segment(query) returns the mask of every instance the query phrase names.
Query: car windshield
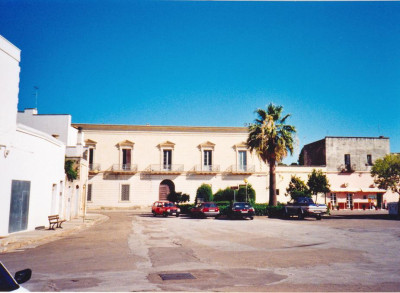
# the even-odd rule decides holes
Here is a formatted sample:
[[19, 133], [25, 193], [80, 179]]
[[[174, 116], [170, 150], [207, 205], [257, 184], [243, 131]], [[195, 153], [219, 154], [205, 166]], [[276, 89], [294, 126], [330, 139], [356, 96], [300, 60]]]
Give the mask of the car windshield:
[[312, 199], [310, 198], [299, 198], [298, 201], [300, 203], [307, 203], [312, 204], [314, 203]]
[[206, 203], [205, 202], [204, 207], [211, 208], [216, 207], [218, 206], [214, 203]]
[[165, 205], [163, 206], [168, 207], [174, 207], [174, 204], [172, 203], [165, 203]]
[[0, 263], [0, 291], [11, 291], [16, 290], [20, 287], [19, 286], [13, 279], [5, 268], [1, 262]]
[[234, 208], [243, 209], [250, 209], [251, 207], [251, 205], [247, 203], [235, 203], [234, 206]]

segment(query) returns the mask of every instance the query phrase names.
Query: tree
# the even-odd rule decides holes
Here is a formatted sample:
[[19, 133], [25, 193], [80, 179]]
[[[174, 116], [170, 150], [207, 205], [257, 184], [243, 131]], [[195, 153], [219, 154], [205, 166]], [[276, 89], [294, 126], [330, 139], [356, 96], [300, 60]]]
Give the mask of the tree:
[[213, 196], [211, 186], [203, 183], [197, 190], [196, 194], [195, 203], [196, 203], [196, 205], [200, 198], [201, 200], [201, 202], [205, 202], [212, 201]]
[[251, 184], [248, 183], [247, 185], [247, 193], [246, 190], [246, 186], [244, 185], [242, 185], [240, 186], [238, 191], [236, 200], [239, 202], [248, 202], [253, 203], [255, 202], [256, 194], [255, 190], [253, 189]]
[[400, 154], [389, 154], [381, 159], [377, 159], [372, 167], [371, 172], [371, 176], [374, 177], [374, 181], [378, 186], [380, 188], [384, 189], [389, 190], [400, 195]]
[[298, 177], [292, 174], [291, 179], [291, 180], [287, 189], [286, 190], [286, 195], [290, 195], [292, 199], [294, 199], [300, 197], [310, 197], [311, 193], [305, 182]]
[[322, 170], [317, 170], [313, 169], [312, 173], [308, 176], [308, 180], [307, 184], [311, 193], [316, 196], [315, 201], [317, 203], [317, 199], [318, 193], [324, 193], [325, 195], [325, 201], [326, 199], [326, 193], [331, 191], [330, 190], [330, 185], [328, 179], [325, 174], [323, 174]]
[[188, 202], [190, 200], [190, 196], [181, 192], [177, 192], [173, 191], [174, 192], [170, 192], [167, 196], [167, 200], [171, 201], [172, 202], [177, 203]]
[[78, 168], [79, 167], [75, 166], [75, 161], [71, 160], [66, 160], [65, 162], [64, 169], [67, 176], [68, 181], [72, 181], [71, 182], [78, 178]]
[[289, 153], [293, 154], [294, 137], [293, 137], [296, 131], [294, 126], [285, 124], [286, 119], [291, 116], [289, 114], [281, 118], [283, 107], [281, 106], [276, 106], [271, 103], [268, 105], [267, 110], [261, 109], [257, 109], [255, 112], [258, 117], [248, 128], [249, 135], [247, 141], [247, 146], [251, 153], [255, 152], [258, 157], [265, 163], [269, 163], [269, 204], [273, 206], [277, 206], [276, 191], [276, 164], [282, 161]]

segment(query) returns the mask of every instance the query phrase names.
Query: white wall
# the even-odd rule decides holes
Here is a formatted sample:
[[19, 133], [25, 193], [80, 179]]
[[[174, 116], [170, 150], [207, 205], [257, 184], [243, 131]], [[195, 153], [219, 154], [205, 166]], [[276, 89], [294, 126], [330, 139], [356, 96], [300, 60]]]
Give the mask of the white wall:
[[0, 156], [2, 156], [5, 148], [4, 146], [8, 146], [16, 130], [16, 117], [18, 100], [19, 84], [19, 77], [20, 69], [19, 65], [20, 59], [20, 50], [0, 35], [0, 143], [3, 147], [0, 146]]
[[72, 127], [71, 126], [71, 115], [65, 114], [38, 114], [37, 109], [26, 109], [22, 112], [18, 112], [17, 117], [18, 123], [24, 124], [36, 129], [40, 130], [50, 135], [59, 135], [58, 139], [62, 141], [65, 145], [70, 146], [76, 146], [77, 142], [77, 136], [78, 130]]
[[47, 216], [51, 214], [53, 185], [56, 185], [58, 194], [63, 191], [63, 183], [65, 176], [63, 167], [64, 161], [65, 146], [60, 142], [48, 135], [23, 125], [19, 125], [11, 145], [10, 152], [7, 158], [0, 157], [0, 167], [2, 175], [0, 178], [1, 194], [1, 198], [0, 213], [1, 217], [0, 224], [0, 235], [7, 235], [8, 233], [12, 180], [17, 180], [30, 181], [31, 183], [29, 207], [28, 230], [32, 230], [38, 226], [48, 226], [48, 221]]
[[16, 123], [19, 86], [19, 62], [20, 50], [0, 36], [0, 129], [0, 153], [0, 236], [7, 235], [9, 226], [12, 180], [30, 181], [30, 191], [27, 230], [32, 230], [36, 227], [48, 225], [47, 217], [51, 212], [52, 205], [53, 185], [55, 185], [58, 196], [62, 198], [65, 178], [64, 169], [65, 146], [62, 142], [38, 130]]

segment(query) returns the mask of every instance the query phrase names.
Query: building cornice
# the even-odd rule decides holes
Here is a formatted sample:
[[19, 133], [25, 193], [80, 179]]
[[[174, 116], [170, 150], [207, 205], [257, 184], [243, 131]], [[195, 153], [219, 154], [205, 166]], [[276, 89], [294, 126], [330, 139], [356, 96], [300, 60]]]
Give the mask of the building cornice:
[[95, 131], [99, 130], [106, 131], [135, 131], [174, 132], [201, 132], [224, 133], [247, 133], [247, 127], [218, 127], [196, 126], [161, 126], [139, 125], [123, 125], [101, 124], [86, 124], [74, 123], [71, 125], [75, 128], [81, 127], [83, 131]]

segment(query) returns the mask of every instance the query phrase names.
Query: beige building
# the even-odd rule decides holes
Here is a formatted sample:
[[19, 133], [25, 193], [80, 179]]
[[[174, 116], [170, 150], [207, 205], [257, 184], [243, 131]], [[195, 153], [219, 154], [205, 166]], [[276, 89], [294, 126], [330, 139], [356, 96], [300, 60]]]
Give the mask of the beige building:
[[[192, 203], [195, 198], [197, 188], [203, 183], [210, 184], [214, 193], [229, 186], [236, 186], [243, 183], [246, 178], [256, 191], [256, 202], [268, 202], [268, 167], [254, 155], [250, 154], [245, 145], [248, 133], [245, 127], [197, 127], [163, 126], [106, 125], [90, 124], [73, 124], [77, 128], [81, 128], [85, 136], [85, 143], [88, 148], [89, 171], [88, 194], [88, 207], [92, 208], [107, 207], [118, 207], [147, 206], [160, 199], [164, 199], [171, 189], [189, 194]], [[285, 189], [290, 179], [290, 172], [285, 172], [276, 180], [280, 183], [278, 201], [286, 202]], [[306, 176], [311, 168], [297, 168], [299, 176]]]

